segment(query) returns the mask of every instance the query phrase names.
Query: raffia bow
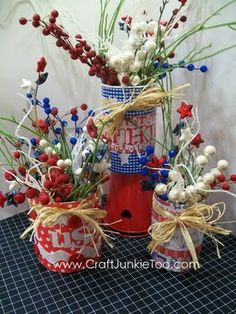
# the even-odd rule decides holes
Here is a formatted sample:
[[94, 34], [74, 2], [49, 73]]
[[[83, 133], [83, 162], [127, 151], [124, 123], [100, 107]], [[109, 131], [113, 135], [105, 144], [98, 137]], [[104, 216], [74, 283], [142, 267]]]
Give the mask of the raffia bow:
[[54, 206], [56, 207], [38, 205], [34, 205], [31, 207], [31, 211], [33, 210], [36, 212], [37, 216], [31, 225], [25, 230], [21, 236], [21, 238], [25, 238], [25, 237], [31, 230], [34, 233], [38, 226], [42, 224], [46, 226], [51, 227], [57, 223], [62, 217], [69, 216], [75, 216], [81, 219], [84, 226], [85, 222], [91, 226], [95, 232], [99, 233], [106, 242], [111, 246], [112, 246], [108, 240], [108, 236], [104, 232], [98, 221], [106, 216], [106, 211], [98, 208], [94, 207], [98, 200], [98, 195], [96, 195], [93, 200], [86, 200], [82, 201], [79, 205], [70, 209], [66, 209], [61, 207]]
[[[174, 214], [164, 209], [158, 205], [156, 200], [154, 198], [153, 203], [154, 211], [158, 214], [167, 219], [167, 220], [161, 222], [155, 223], [150, 226], [148, 231], [152, 238], [151, 242], [149, 243], [148, 248], [152, 253], [157, 246], [170, 241], [176, 231], [176, 228], [180, 228], [182, 234], [185, 242], [191, 254], [193, 262], [194, 268], [195, 269], [199, 268], [200, 266], [194, 244], [188, 229], [189, 227], [200, 231], [208, 235], [212, 238], [215, 243], [217, 251], [218, 256], [220, 257], [218, 244], [222, 244], [217, 240], [213, 234], [218, 234], [229, 235], [231, 231], [222, 228], [214, 225], [224, 215], [225, 209], [225, 203], [217, 203], [210, 206], [206, 204], [195, 204], [189, 207], [179, 214]], [[223, 209], [220, 209], [220, 205], [223, 205]]]
[[104, 109], [110, 112], [110, 113], [103, 117], [103, 122], [110, 122], [106, 130], [109, 135], [113, 136], [116, 130], [121, 124], [124, 118], [127, 111], [134, 110], [147, 110], [156, 107], [160, 107], [164, 105], [164, 99], [167, 97], [181, 95], [177, 93], [177, 89], [178, 90], [190, 85], [188, 84], [181, 86], [176, 88], [170, 91], [164, 91], [157, 87], [148, 88], [147, 90], [144, 86], [144, 90], [132, 101], [123, 103], [115, 101], [111, 99], [106, 99], [103, 101], [104, 105]]

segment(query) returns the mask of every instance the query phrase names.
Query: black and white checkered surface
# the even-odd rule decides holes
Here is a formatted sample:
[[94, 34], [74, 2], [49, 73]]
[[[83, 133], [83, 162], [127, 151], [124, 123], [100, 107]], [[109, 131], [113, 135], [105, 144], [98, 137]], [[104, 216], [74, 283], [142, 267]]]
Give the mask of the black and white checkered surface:
[[[20, 235], [28, 224], [26, 215], [23, 213], [0, 222], [1, 232], [0, 238], [2, 254], [0, 259], [1, 267], [1, 290], [0, 294], [1, 304], [0, 313], [100, 313], [129, 313], [186, 314], [199, 313], [203, 314], [236, 313], [236, 237], [221, 237], [222, 242], [226, 245], [221, 249], [222, 259], [217, 258], [211, 241], [205, 240], [200, 260], [202, 267], [199, 271], [193, 271], [183, 274], [172, 273], [165, 270], [151, 269], [111, 269], [87, 270], [74, 274], [61, 274], [48, 271], [39, 264], [33, 252], [31, 243], [19, 239]], [[104, 248], [103, 261], [120, 259], [120, 262], [139, 260], [148, 261], [149, 256], [146, 250], [148, 238], [125, 238], [117, 237], [114, 241], [114, 249]]]

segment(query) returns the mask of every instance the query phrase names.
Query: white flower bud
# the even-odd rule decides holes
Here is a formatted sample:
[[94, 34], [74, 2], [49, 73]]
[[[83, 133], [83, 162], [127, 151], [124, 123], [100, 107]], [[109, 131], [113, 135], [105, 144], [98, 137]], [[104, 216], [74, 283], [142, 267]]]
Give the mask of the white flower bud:
[[75, 175], [79, 176], [81, 173], [83, 169], [81, 168], [77, 168], [75, 171]]
[[203, 177], [203, 182], [207, 184], [210, 184], [214, 182], [215, 180], [215, 179], [214, 175], [210, 173], [206, 173]]
[[48, 142], [46, 140], [42, 139], [41, 141], [40, 139], [39, 146], [43, 148], [44, 148], [48, 146]]
[[204, 155], [208, 157], [209, 156], [211, 156], [215, 154], [216, 152], [216, 148], [212, 145], [207, 145], [204, 149]]
[[57, 161], [57, 166], [61, 168], [64, 168], [65, 167], [65, 163], [64, 160], [60, 159]]
[[216, 179], [220, 174], [221, 176], [221, 171], [217, 168], [214, 168], [210, 170], [210, 172]]
[[132, 61], [134, 58], [134, 54], [130, 51], [126, 51], [123, 56], [124, 59], [128, 62]]
[[135, 86], [139, 84], [140, 80], [140, 77], [137, 75], [135, 75], [132, 79], [131, 81], [132, 85], [136, 85]]
[[203, 182], [197, 182], [199, 183], [195, 183], [197, 184], [195, 185], [198, 191], [206, 190], [206, 184]]
[[59, 143], [55, 145], [56, 148], [59, 152], [61, 149], [61, 143]]
[[179, 197], [179, 199], [181, 203], [185, 203], [187, 199], [187, 195], [185, 191], [181, 191], [183, 192], [180, 192]]
[[168, 174], [168, 177], [170, 181], [175, 181], [175, 183], [178, 179], [180, 175], [181, 174], [177, 171], [175, 170], [170, 170]]
[[53, 152], [53, 148], [51, 147], [46, 147], [45, 149], [45, 153], [49, 155], [51, 155]]
[[147, 25], [147, 31], [151, 33], [153, 33], [157, 25], [157, 22], [153, 21], [150, 21]]
[[180, 196], [179, 190], [175, 189], [172, 189], [168, 194], [168, 200], [171, 202], [177, 202], [179, 200]]
[[207, 157], [203, 155], [199, 155], [196, 159], [196, 165], [200, 167], [204, 167], [208, 162], [208, 161]]
[[142, 65], [143, 64], [139, 61], [135, 61], [130, 67], [130, 70], [133, 72], [137, 72], [141, 69]]
[[190, 186], [187, 186], [185, 190], [188, 195], [193, 196], [196, 194], [196, 187], [192, 185], [188, 185]]
[[222, 171], [228, 168], [229, 165], [227, 161], [225, 160], [219, 160], [217, 163], [217, 168]]
[[167, 185], [160, 183], [158, 184], [157, 184], [155, 188], [155, 192], [159, 195], [165, 194], [167, 191]]
[[66, 159], [64, 162], [64, 163], [66, 167], [70, 167], [72, 164], [72, 160], [70, 159]]
[[156, 49], [157, 45], [156, 44], [153, 40], [149, 40], [145, 43], [144, 47], [146, 51], [147, 52], [151, 53], [152, 52]]

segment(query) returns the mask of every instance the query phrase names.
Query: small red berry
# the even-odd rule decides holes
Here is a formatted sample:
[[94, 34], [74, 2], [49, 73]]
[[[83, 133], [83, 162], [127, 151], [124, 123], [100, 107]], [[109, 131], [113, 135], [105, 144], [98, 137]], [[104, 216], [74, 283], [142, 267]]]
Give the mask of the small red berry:
[[26, 167], [22, 165], [21, 164], [18, 168], [19, 173], [24, 177], [26, 174]]
[[28, 21], [26, 18], [22, 17], [19, 19], [19, 23], [22, 25], [25, 25]]
[[63, 49], [65, 50], [69, 50], [70, 49], [70, 45], [66, 42], [64, 42], [63, 45]]
[[16, 193], [13, 198], [13, 199], [16, 204], [20, 204], [24, 203], [24, 202], [26, 198], [25, 194], [21, 192], [18, 192], [20, 193]]
[[51, 109], [51, 114], [55, 116], [58, 114], [58, 108], [54, 107]]
[[40, 24], [39, 22], [33, 21], [32, 23], [33, 27], [37, 28], [38, 26], [39, 28]]
[[34, 14], [32, 19], [33, 19], [34, 22], [39, 22], [41, 19], [39, 15], [38, 14]]
[[173, 10], [173, 15], [177, 15], [179, 11], [179, 9], [177, 8]]
[[224, 175], [219, 175], [217, 178], [219, 182], [224, 182], [226, 179]]
[[129, 83], [129, 77], [127, 76], [123, 76], [122, 81], [123, 84], [128, 85]]
[[53, 24], [56, 23], [56, 18], [52, 17], [50, 17], [49, 20], [49, 22]]
[[21, 192], [19, 192], [15, 194], [13, 198], [13, 199], [16, 204], [20, 204], [24, 203], [24, 202], [26, 198], [25, 194]]
[[21, 152], [20, 151], [16, 151], [13, 153], [13, 157], [17, 159], [19, 159], [21, 155]]
[[96, 52], [94, 50], [90, 50], [87, 54], [87, 57], [90, 58], [90, 59], [95, 57], [96, 56]]
[[70, 180], [70, 176], [67, 174], [60, 174], [55, 180], [57, 184], [66, 183], [64, 184], [69, 183]]
[[39, 160], [42, 162], [47, 162], [49, 157], [48, 156], [46, 153], [42, 153], [39, 157]]
[[93, 66], [89, 69], [88, 73], [91, 77], [92, 76], [96, 75], [97, 69], [95, 66]]
[[234, 182], [236, 182], [236, 174], [232, 174], [230, 177], [230, 180]]
[[35, 198], [38, 194], [38, 191], [36, 189], [32, 188], [27, 188], [26, 192], [25, 193], [26, 197], [30, 199], [31, 199]]
[[47, 161], [48, 165], [52, 166], [56, 166], [57, 164], [57, 159], [54, 157], [50, 157]]
[[80, 105], [81, 110], [87, 110], [88, 107], [87, 104], [81, 104], [81, 107]]
[[57, 10], [53, 10], [51, 13], [51, 16], [55, 18], [56, 18], [60, 15], [59, 14]]
[[176, 22], [173, 27], [175, 29], [177, 29], [179, 26], [180, 25]]
[[63, 200], [61, 196], [56, 196], [54, 199], [55, 202], [58, 203], [62, 202]]
[[230, 185], [229, 184], [225, 182], [224, 184], [223, 182], [222, 189], [225, 190], [230, 190]]
[[70, 111], [71, 114], [73, 115], [77, 115], [78, 111], [77, 108], [72, 108]]
[[50, 198], [48, 193], [46, 192], [40, 192], [38, 196], [38, 201], [43, 205], [45, 205], [49, 203], [50, 202]]
[[42, 34], [46, 36], [50, 35], [50, 30], [47, 28], [43, 28], [42, 33]]
[[80, 60], [82, 63], [87, 63], [87, 61], [88, 61], [86, 56], [82, 56], [81, 55]]
[[78, 34], [74, 36], [76, 37], [74, 38], [78, 39], [82, 39], [82, 36], [79, 34]]
[[47, 180], [44, 182], [44, 188], [48, 190], [52, 189], [53, 185], [54, 185], [53, 181]]
[[72, 54], [71, 57], [72, 60], [76, 60], [80, 57], [79, 56], [76, 52], [76, 54]]
[[51, 32], [53, 32], [55, 28], [55, 25], [51, 23], [52, 24], [48, 24], [47, 27], [47, 29]]
[[187, 17], [185, 16], [181, 16], [180, 19], [180, 21], [184, 23], [185, 22], [187, 21]]
[[64, 43], [65, 42], [61, 39], [58, 39], [56, 42], [56, 46], [58, 47], [62, 47]]
[[16, 173], [14, 169], [9, 169], [11, 170], [6, 170], [4, 174], [5, 179], [9, 181], [14, 181], [15, 179]]

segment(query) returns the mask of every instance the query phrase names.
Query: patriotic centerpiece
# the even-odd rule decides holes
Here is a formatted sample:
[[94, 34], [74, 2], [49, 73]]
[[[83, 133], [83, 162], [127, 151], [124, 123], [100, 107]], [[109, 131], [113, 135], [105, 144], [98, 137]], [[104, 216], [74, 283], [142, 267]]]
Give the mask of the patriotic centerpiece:
[[236, 183], [236, 174], [226, 175], [225, 172], [229, 165], [225, 159], [221, 159], [217, 161], [215, 166], [211, 169], [208, 165], [213, 157], [217, 152], [216, 148], [212, 145], [203, 145], [204, 141], [200, 132], [200, 123], [198, 117], [197, 107], [183, 101], [177, 110], [180, 119], [172, 131], [175, 138], [176, 145], [168, 148], [167, 139], [162, 143], [157, 143], [167, 148], [168, 154], [159, 156], [154, 153], [154, 148], [147, 147], [145, 156], [140, 157], [140, 164], [142, 168], [142, 173], [145, 179], [142, 183], [142, 190], [154, 190], [153, 201], [152, 224], [148, 230], [152, 239], [148, 247], [154, 260], [168, 270], [179, 271], [184, 271], [193, 267], [196, 269], [200, 267], [198, 260], [198, 256], [200, 252], [204, 234], [210, 236], [216, 244], [219, 257], [218, 244], [222, 244], [215, 238], [215, 234], [223, 234], [227, 235], [231, 232], [223, 228], [218, 224], [219, 220], [223, 217], [225, 210], [225, 205], [222, 201], [209, 206], [207, 200], [209, 194], [223, 192], [236, 198], [236, 195], [230, 192], [231, 186]]
[[37, 64], [37, 69], [38, 76], [34, 86], [30, 80], [23, 79], [22, 88], [26, 90], [26, 95], [21, 96], [25, 98], [27, 105], [24, 117], [18, 122], [14, 116], [6, 117], [0, 117], [0, 120], [17, 125], [15, 134], [10, 134], [4, 129], [0, 129], [1, 139], [1, 167], [4, 173], [4, 178], [9, 184], [9, 192], [0, 193], [0, 203], [1, 207], [11, 205], [18, 206], [27, 200], [30, 206], [29, 216], [32, 223], [22, 235], [22, 239], [31, 231], [34, 238], [35, 251], [41, 263], [50, 270], [66, 272], [72, 272], [85, 268], [88, 259], [92, 262], [99, 258], [101, 254], [101, 245], [102, 239], [108, 240], [100, 225], [101, 220], [105, 217], [106, 212], [100, 208], [102, 195], [101, 184], [109, 180], [108, 167], [109, 156], [108, 151], [108, 140], [104, 132], [105, 124], [101, 122], [101, 126], [98, 130], [93, 119], [94, 112], [85, 104], [72, 108], [63, 114], [59, 108], [53, 105], [53, 101], [46, 97], [39, 99], [37, 93], [40, 86], [46, 81], [48, 74], [45, 70], [46, 61], [43, 56]]

